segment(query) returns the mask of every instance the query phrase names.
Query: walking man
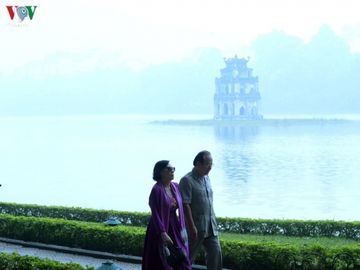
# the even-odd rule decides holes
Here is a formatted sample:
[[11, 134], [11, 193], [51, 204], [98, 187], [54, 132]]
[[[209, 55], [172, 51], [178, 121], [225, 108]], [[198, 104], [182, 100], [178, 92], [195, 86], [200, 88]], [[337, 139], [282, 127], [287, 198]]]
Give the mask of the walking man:
[[192, 263], [202, 245], [205, 249], [207, 270], [222, 270], [222, 255], [218, 237], [218, 233], [216, 219], [213, 207], [213, 193], [208, 175], [212, 167], [212, 157], [209, 151], [204, 150], [197, 154], [193, 162], [194, 168], [181, 179], [179, 185], [183, 200], [184, 210], [189, 238], [190, 250], [190, 258]]

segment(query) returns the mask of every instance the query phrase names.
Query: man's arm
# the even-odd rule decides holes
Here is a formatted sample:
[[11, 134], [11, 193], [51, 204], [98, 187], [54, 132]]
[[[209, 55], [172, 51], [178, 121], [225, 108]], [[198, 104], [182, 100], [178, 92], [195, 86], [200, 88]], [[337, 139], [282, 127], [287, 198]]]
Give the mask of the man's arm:
[[197, 229], [195, 225], [192, 217], [192, 213], [190, 205], [192, 200], [192, 187], [188, 178], [184, 177], [180, 180], [179, 186], [182, 197], [184, 213], [187, 226], [189, 235], [189, 239], [192, 241], [196, 239], [197, 237]]
[[184, 208], [184, 212], [188, 229], [189, 231], [189, 237], [191, 241], [193, 241], [197, 239], [197, 229], [195, 225], [192, 217], [192, 213], [191, 208], [189, 204], [183, 204]]

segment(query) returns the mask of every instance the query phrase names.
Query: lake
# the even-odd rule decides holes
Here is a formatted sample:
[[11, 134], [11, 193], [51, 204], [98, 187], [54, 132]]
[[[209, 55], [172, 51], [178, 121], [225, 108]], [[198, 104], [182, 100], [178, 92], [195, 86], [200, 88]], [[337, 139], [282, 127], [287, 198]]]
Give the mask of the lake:
[[[116, 115], [104, 116], [87, 116], [9, 117], [0, 117], [0, 179], [2, 186], [0, 190], [1, 201], [9, 202], [86, 207], [91, 208], [149, 212], [148, 197], [153, 184], [152, 171], [155, 162], [166, 158], [176, 167], [175, 182], [192, 169], [192, 161], [197, 152], [206, 149], [212, 152], [214, 163], [210, 176], [214, 192], [214, 203], [217, 216], [268, 218], [360, 220], [360, 211], [356, 208], [360, 203], [360, 119], [357, 115], [351, 118], [339, 116], [350, 121], [311, 120], [303, 121], [297, 119], [252, 125], [226, 124], [176, 123], [167, 123], [166, 119], [207, 119], [212, 116], [194, 115], [170, 116]], [[290, 117], [276, 115], [277, 119]], [[165, 122], [153, 123], [154, 119]]]

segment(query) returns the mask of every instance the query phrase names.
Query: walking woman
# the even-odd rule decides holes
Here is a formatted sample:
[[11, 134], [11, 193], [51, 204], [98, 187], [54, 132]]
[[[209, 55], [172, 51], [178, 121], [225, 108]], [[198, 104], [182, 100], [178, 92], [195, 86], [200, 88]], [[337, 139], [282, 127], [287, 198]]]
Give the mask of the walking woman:
[[[168, 160], [161, 160], [156, 163], [153, 170], [153, 178], [156, 182], [151, 191], [149, 199], [149, 205], [151, 209], [151, 216], [147, 228], [144, 245], [142, 264], [142, 270], [191, 270], [191, 263], [189, 257], [188, 243], [183, 209], [183, 205], [178, 185], [178, 183], [173, 182], [175, 169]], [[169, 251], [168, 247], [173, 245], [179, 247], [185, 255], [185, 259], [178, 265], [171, 267], [168, 263], [166, 257]]]

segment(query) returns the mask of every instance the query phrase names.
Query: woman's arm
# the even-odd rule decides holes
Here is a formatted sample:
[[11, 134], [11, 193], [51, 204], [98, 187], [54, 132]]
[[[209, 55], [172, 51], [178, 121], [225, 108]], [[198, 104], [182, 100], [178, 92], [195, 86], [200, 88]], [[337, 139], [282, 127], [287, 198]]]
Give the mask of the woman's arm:
[[152, 217], [152, 224], [155, 230], [156, 234], [161, 236], [162, 241], [166, 244], [173, 244], [172, 240], [171, 239], [168, 235], [166, 231], [165, 224], [165, 220], [164, 214], [161, 210], [163, 209], [162, 205], [163, 201], [161, 190], [155, 186], [152, 190], [150, 196], [149, 200], [149, 204], [151, 209]]

